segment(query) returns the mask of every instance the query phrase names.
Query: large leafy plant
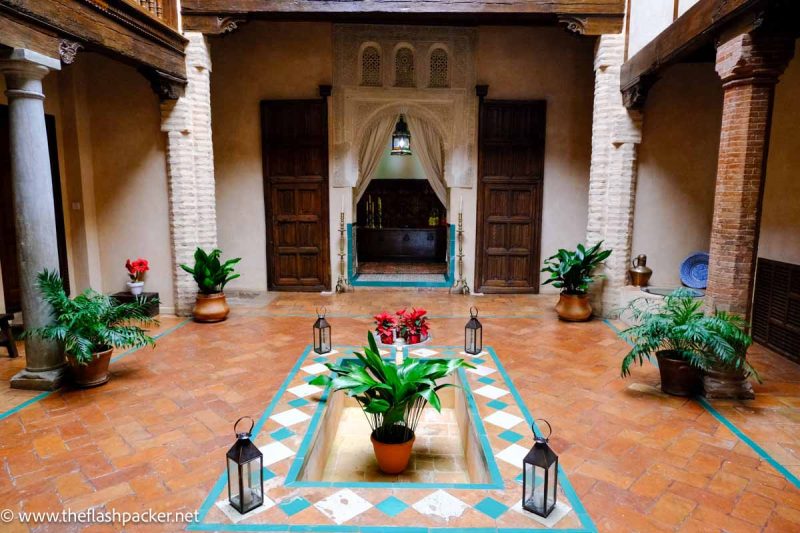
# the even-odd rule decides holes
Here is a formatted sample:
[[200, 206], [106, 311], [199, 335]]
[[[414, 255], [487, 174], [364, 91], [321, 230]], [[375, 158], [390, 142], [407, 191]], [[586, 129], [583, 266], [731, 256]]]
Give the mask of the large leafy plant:
[[705, 371], [716, 366], [744, 370], [758, 377], [745, 359], [745, 353], [752, 341], [744, 331], [744, 322], [738, 317], [722, 311], [709, 316], [702, 310], [703, 302], [686, 289], [678, 289], [664, 298], [663, 302], [645, 299], [638, 299], [631, 302], [624, 312], [628, 312], [635, 324], [619, 334], [633, 346], [622, 361], [621, 373], [624, 377], [630, 374], [630, 366], [636, 362], [643, 364], [645, 357], [648, 361], [657, 351], [671, 351], [695, 367]]
[[140, 347], [146, 345], [155, 346], [155, 340], [148, 335], [144, 328], [158, 325], [158, 321], [150, 317], [147, 312], [149, 305], [159, 301], [155, 298], [147, 299], [141, 296], [131, 303], [120, 303], [108, 296], [89, 289], [73, 299], [69, 298], [65, 292], [62, 280], [57, 273], [45, 270], [37, 276], [37, 286], [45, 300], [52, 308], [55, 321], [52, 324], [26, 331], [24, 335], [57, 341], [68, 355], [72, 356], [81, 364], [87, 364], [93, 360], [93, 353], [103, 351], [112, 347], [119, 348]]
[[588, 291], [589, 286], [594, 280], [592, 274], [594, 269], [611, 255], [612, 250], [601, 250], [602, 241], [587, 249], [582, 244], [578, 244], [575, 251], [561, 249], [554, 255], [546, 259], [542, 271], [550, 274], [550, 278], [544, 282], [562, 290], [565, 294], [582, 295]]
[[213, 294], [222, 292], [226, 284], [241, 275], [234, 273], [234, 267], [242, 258], [237, 258], [228, 260], [223, 263], [220, 259], [222, 251], [216, 248], [212, 252], [208, 253], [198, 247], [194, 255], [195, 264], [192, 268], [185, 264], [179, 265], [183, 270], [192, 275], [198, 286], [198, 290], [203, 294]]
[[428, 402], [436, 411], [441, 411], [441, 401], [437, 392], [446, 387], [455, 386], [450, 383], [437, 384], [437, 380], [442, 379], [462, 367], [475, 368], [462, 359], [445, 359], [425, 360], [408, 358], [400, 365], [382, 359], [373, 335], [370, 331], [368, 337], [369, 346], [364, 348], [364, 353], [355, 353], [358, 361], [346, 361], [342, 364], [326, 363], [327, 367], [333, 372], [333, 377], [320, 375], [310, 382], [316, 385], [330, 386], [334, 391], [341, 390], [357, 400], [366, 416], [376, 440], [385, 443], [399, 443], [408, 441], [413, 435], [424, 409]]

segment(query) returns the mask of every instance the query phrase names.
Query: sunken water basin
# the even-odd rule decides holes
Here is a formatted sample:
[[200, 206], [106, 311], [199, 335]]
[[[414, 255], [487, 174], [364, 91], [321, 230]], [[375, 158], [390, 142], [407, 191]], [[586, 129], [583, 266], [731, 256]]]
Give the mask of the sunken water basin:
[[438, 383], [455, 383], [459, 387], [447, 387], [439, 391], [442, 405], [441, 413], [427, 405], [418, 425], [411, 458], [407, 470], [399, 475], [389, 475], [381, 472], [374, 457], [370, 436], [371, 429], [356, 400], [339, 391], [329, 396], [298, 476], [298, 481], [335, 482], [402, 482], [434, 484], [488, 483], [490, 479], [487, 461], [474, 420], [475, 412], [471, 408], [467, 390], [460, 387], [463, 374], [461, 370]]

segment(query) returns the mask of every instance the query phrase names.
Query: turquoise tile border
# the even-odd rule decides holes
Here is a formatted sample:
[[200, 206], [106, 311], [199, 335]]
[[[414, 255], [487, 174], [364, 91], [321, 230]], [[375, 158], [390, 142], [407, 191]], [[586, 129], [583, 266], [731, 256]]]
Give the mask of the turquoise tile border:
[[[791, 483], [796, 487], [800, 489], [800, 479], [779, 462], [751, 438], [720, 412], [712, 406], [705, 397], [700, 396], [693, 398], [719, 422], [723, 425], [765, 461], [771, 465], [778, 473], [782, 475]], [[619, 336], [620, 330], [611, 322], [607, 318], [602, 321], [608, 326]], [[657, 360], [650, 361], [654, 366], [658, 367]]]
[[[224, 471], [217, 480], [201, 506], [198, 515], [198, 521], [187, 525], [186, 529], [192, 531], [302, 531], [314, 533], [332, 532], [375, 533], [429, 533], [451, 531], [461, 531], [471, 533], [520, 533], [534, 531], [552, 531], [556, 533], [597, 533], [597, 528], [582, 503], [561, 465], [559, 465], [559, 482], [565, 495], [581, 524], [581, 528], [560, 529], [556, 528], [495, 528], [477, 527], [463, 528], [431, 527], [319, 525], [202, 523], [216, 500], [221, 499], [226, 483], [226, 475]], [[252, 434], [254, 440], [291, 383], [313, 348], [309, 344], [298, 359], [271, 401], [256, 423]], [[485, 347], [529, 426], [535, 424], [534, 419], [522, 398], [492, 347]], [[410, 483], [362, 483], [355, 482], [345, 484], [350, 488], [379, 488], [383, 485], [399, 488], [463, 488], [469, 490], [486, 490], [477, 484], [472, 486], [451, 487], [444, 484]], [[315, 429], [312, 425], [320, 422], [316, 412], [324, 408], [324, 402], [321, 401], [309, 426], [301, 448], [306, 445], [306, 441]], [[460, 346], [439, 346], [433, 345], [424, 347], [440, 351], [461, 350]], [[346, 346], [333, 346], [344, 355], [350, 354], [358, 347]], [[467, 398], [471, 409], [477, 409], [471, 389], [467, 388]], [[296, 458], [286, 477], [292, 476], [296, 479], [295, 467], [302, 464]], [[488, 442], [488, 436], [484, 431], [481, 437], [487, 441], [481, 445], [491, 450]], [[313, 486], [300, 484], [309, 482], [294, 482], [291, 487]], [[332, 482], [320, 486], [338, 486]], [[323, 400], [327, 397], [328, 389], [322, 395]], [[462, 380], [466, 381], [466, 376], [461, 376]]]
[[448, 259], [448, 268], [446, 273], [444, 282], [414, 281], [363, 281], [359, 280], [359, 274], [355, 272], [352, 258], [356, 252], [353, 239], [353, 223], [348, 223], [346, 232], [348, 256], [347, 263], [348, 279], [350, 284], [354, 287], [407, 287], [430, 288], [450, 288], [454, 279], [455, 262], [456, 226], [453, 224], [449, 224], [448, 239], [448, 246], [449, 250]]
[[[463, 369], [459, 369], [459, 378], [466, 393], [467, 406], [476, 432], [479, 438], [483, 454], [486, 459], [491, 481], [487, 483], [434, 483], [412, 482], [364, 482], [350, 481], [334, 482], [298, 480], [298, 476], [309, 453], [327, 405], [327, 400], [330, 388], [325, 390], [316, 409], [300, 447], [296, 454], [285, 480], [285, 487], [353, 488], [438, 489], [438, 488], [479, 490], [484, 489], [504, 489], [505, 485], [496, 462], [483, 421], [480, 417], [474, 397], [466, 375]], [[357, 359], [343, 357], [338, 359], [337, 363], [341, 364], [347, 360], [357, 361]]]
[[[1, 421], [25, 408], [46, 398], [56, 392], [58, 392], [62, 389], [55, 389], [57, 390], [43, 392], [34, 397], [27, 400], [7, 410], [0, 415], [0, 421]], [[154, 339], [159, 339], [169, 334], [182, 327], [192, 319], [187, 319], [156, 335], [155, 334]], [[141, 347], [139, 348], [132, 348], [110, 359], [112, 363], [135, 352], [145, 347]]]

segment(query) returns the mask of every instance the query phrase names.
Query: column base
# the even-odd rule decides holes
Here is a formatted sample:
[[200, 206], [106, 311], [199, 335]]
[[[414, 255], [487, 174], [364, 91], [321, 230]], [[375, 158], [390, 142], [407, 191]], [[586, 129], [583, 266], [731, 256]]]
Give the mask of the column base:
[[48, 391], [56, 390], [62, 386], [66, 377], [66, 366], [61, 368], [45, 371], [38, 372], [30, 371], [26, 369], [19, 372], [11, 378], [10, 384], [11, 388], [18, 389]]

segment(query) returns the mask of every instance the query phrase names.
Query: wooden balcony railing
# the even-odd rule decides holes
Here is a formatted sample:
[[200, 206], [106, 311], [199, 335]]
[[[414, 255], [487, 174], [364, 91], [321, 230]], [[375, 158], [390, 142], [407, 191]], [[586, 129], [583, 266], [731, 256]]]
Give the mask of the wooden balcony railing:
[[176, 30], [178, 29], [177, 0], [124, 0], [127, 2], [137, 6], [165, 24]]

